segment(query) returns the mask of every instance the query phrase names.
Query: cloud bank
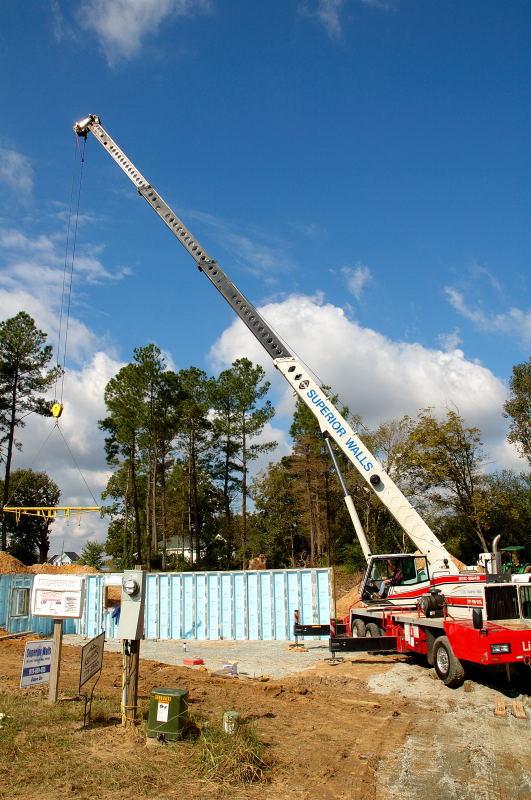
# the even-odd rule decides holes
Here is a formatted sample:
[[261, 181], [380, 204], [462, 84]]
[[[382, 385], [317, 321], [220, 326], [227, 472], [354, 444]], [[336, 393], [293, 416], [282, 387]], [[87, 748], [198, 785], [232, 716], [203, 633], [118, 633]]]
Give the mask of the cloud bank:
[[[392, 341], [376, 331], [362, 326], [347, 317], [343, 309], [326, 302], [319, 296], [293, 295], [283, 301], [266, 305], [260, 311], [272, 326], [313, 371], [319, 383], [330, 385], [352, 412], [361, 414], [366, 425], [371, 428], [386, 420], [399, 418], [406, 414], [414, 416], [421, 407], [433, 407], [442, 416], [448, 409], [457, 410], [469, 425], [479, 427], [488, 451], [500, 467], [524, 469], [523, 462], [505, 441], [505, 424], [502, 414], [502, 407], [507, 395], [504, 385], [490, 370], [475, 362], [468, 360], [461, 349], [432, 349], [419, 344]], [[277, 405], [278, 413], [289, 416], [293, 407], [292, 391], [271, 367], [271, 363], [259, 344], [240, 321], [236, 320], [219, 338], [212, 348], [210, 355], [215, 368], [224, 368], [243, 354], [264, 366], [280, 395]]]

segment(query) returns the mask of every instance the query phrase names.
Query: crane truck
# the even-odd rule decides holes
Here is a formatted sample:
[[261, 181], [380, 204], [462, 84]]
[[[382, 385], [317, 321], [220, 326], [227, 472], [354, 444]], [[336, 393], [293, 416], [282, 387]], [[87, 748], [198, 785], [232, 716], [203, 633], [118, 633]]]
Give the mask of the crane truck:
[[[345, 502], [367, 564], [360, 590], [360, 600], [351, 606], [344, 620], [330, 620], [330, 652], [385, 650], [425, 655], [445, 685], [456, 686], [463, 682], [467, 663], [488, 665], [505, 664], [508, 671], [512, 665], [531, 666], [531, 574], [512, 575], [503, 573], [497, 543], [493, 554], [483, 554], [484, 570], [470, 569], [460, 571], [450, 553], [418, 513], [316, 382], [304, 364], [292, 353], [260, 314], [106, 131], [97, 115], [92, 114], [74, 124], [74, 132], [85, 139], [91, 133], [127, 176], [141, 195], [193, 258], [197, 267], [211, 282], [267, 352], [296, 395], [315, 415], [331, 456], [343, 490]], [[341, 450], [416, 546], [415, 553], [372, 554], [352, 500], [338, 466], [332, 442]], [[311, 633], [307, 626], [299, 625], [295, 632], [301, 634]]]

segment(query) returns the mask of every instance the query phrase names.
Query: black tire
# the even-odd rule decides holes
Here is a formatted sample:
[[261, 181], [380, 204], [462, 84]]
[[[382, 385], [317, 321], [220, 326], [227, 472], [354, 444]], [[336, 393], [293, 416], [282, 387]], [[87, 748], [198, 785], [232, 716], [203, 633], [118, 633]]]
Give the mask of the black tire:
[[436, 639], [433, 649], [433, 660], [435, 671], [440, 680], [447, 686], [452, 687], [458, 687], [462, 684], [465, 678], [465, 670], [460, 660], [454, 656], [449, 640], [446, 636], [441, 636]]
[[366, 637], [379, 637], [383, 636], [383, 630], [375, 623], [370, 622], [366, 625], [365, 634]]
[[366, 633], [366, 628], [365, 624], [363, 620], [358, 618], [354, 618], [351, 623], [351, 634], [353, 638], [365, 637]]

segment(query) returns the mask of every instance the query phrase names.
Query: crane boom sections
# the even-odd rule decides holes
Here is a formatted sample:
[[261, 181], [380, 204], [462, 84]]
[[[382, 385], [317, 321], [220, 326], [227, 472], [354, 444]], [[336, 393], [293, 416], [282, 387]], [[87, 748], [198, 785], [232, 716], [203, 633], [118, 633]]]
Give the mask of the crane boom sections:
[[256, 309], [239, 290], [217, 263], [207, 252], [156, 190], [144, 177], [102, 126], [99, 119], [95, 114], [75, 124], [74, 131], [81, 136], [86, 136], [88, 132], [92, 133], [136, 187], [141, 196], [145, 199], [195, 261], [197, 266], [204, 273], [262, 345], [273, 359], [290, 355], [289, 351], [278, 339], [277, 335], [269, 326]]
[[[459, 573], [449, 553], [352, 429], [309, 375], [303, 366], [288, 350], [256, 309], [238, 289], [217, 263], [206, 251], [178, 217], [104, 129], [97, 115], [90, 115], [73, 126], [78, 136], [86, 137], [91, 132], [132, 182], [140, 193], [193, 258], [197, 266], [209, 279], [269, 354], [276, 366], [317, 419], [322, 432], [334, 440], [421, 552], [426, 555], [432, 568], [455, 574]], [[365, 557], [369, 556], [369, 547], [362, 531], [355, 526]]]

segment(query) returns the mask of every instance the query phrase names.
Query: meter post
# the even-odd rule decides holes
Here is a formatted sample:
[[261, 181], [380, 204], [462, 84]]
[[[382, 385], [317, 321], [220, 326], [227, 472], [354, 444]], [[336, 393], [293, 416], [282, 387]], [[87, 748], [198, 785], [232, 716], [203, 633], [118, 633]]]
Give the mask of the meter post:
[[53, 624], [53, 635], [52, 658], [50, 668], [50, 677], [48, 699], [48, 703], [52, 704], [57, 701], [58, 693], [60, 670], [63, 630], [62, 619], [54, 619]]
[[137, 720], [137, 706], [140, 641], [144, 634], [144, 617], [146, 573], [141, 570], [125, 570], [123, 577], [121, 591], [121, 605], [118, 635], [122, 641], [123, 659], [122, 695], [121, 708], [122, 723], [124, 727], [134, 725]]

